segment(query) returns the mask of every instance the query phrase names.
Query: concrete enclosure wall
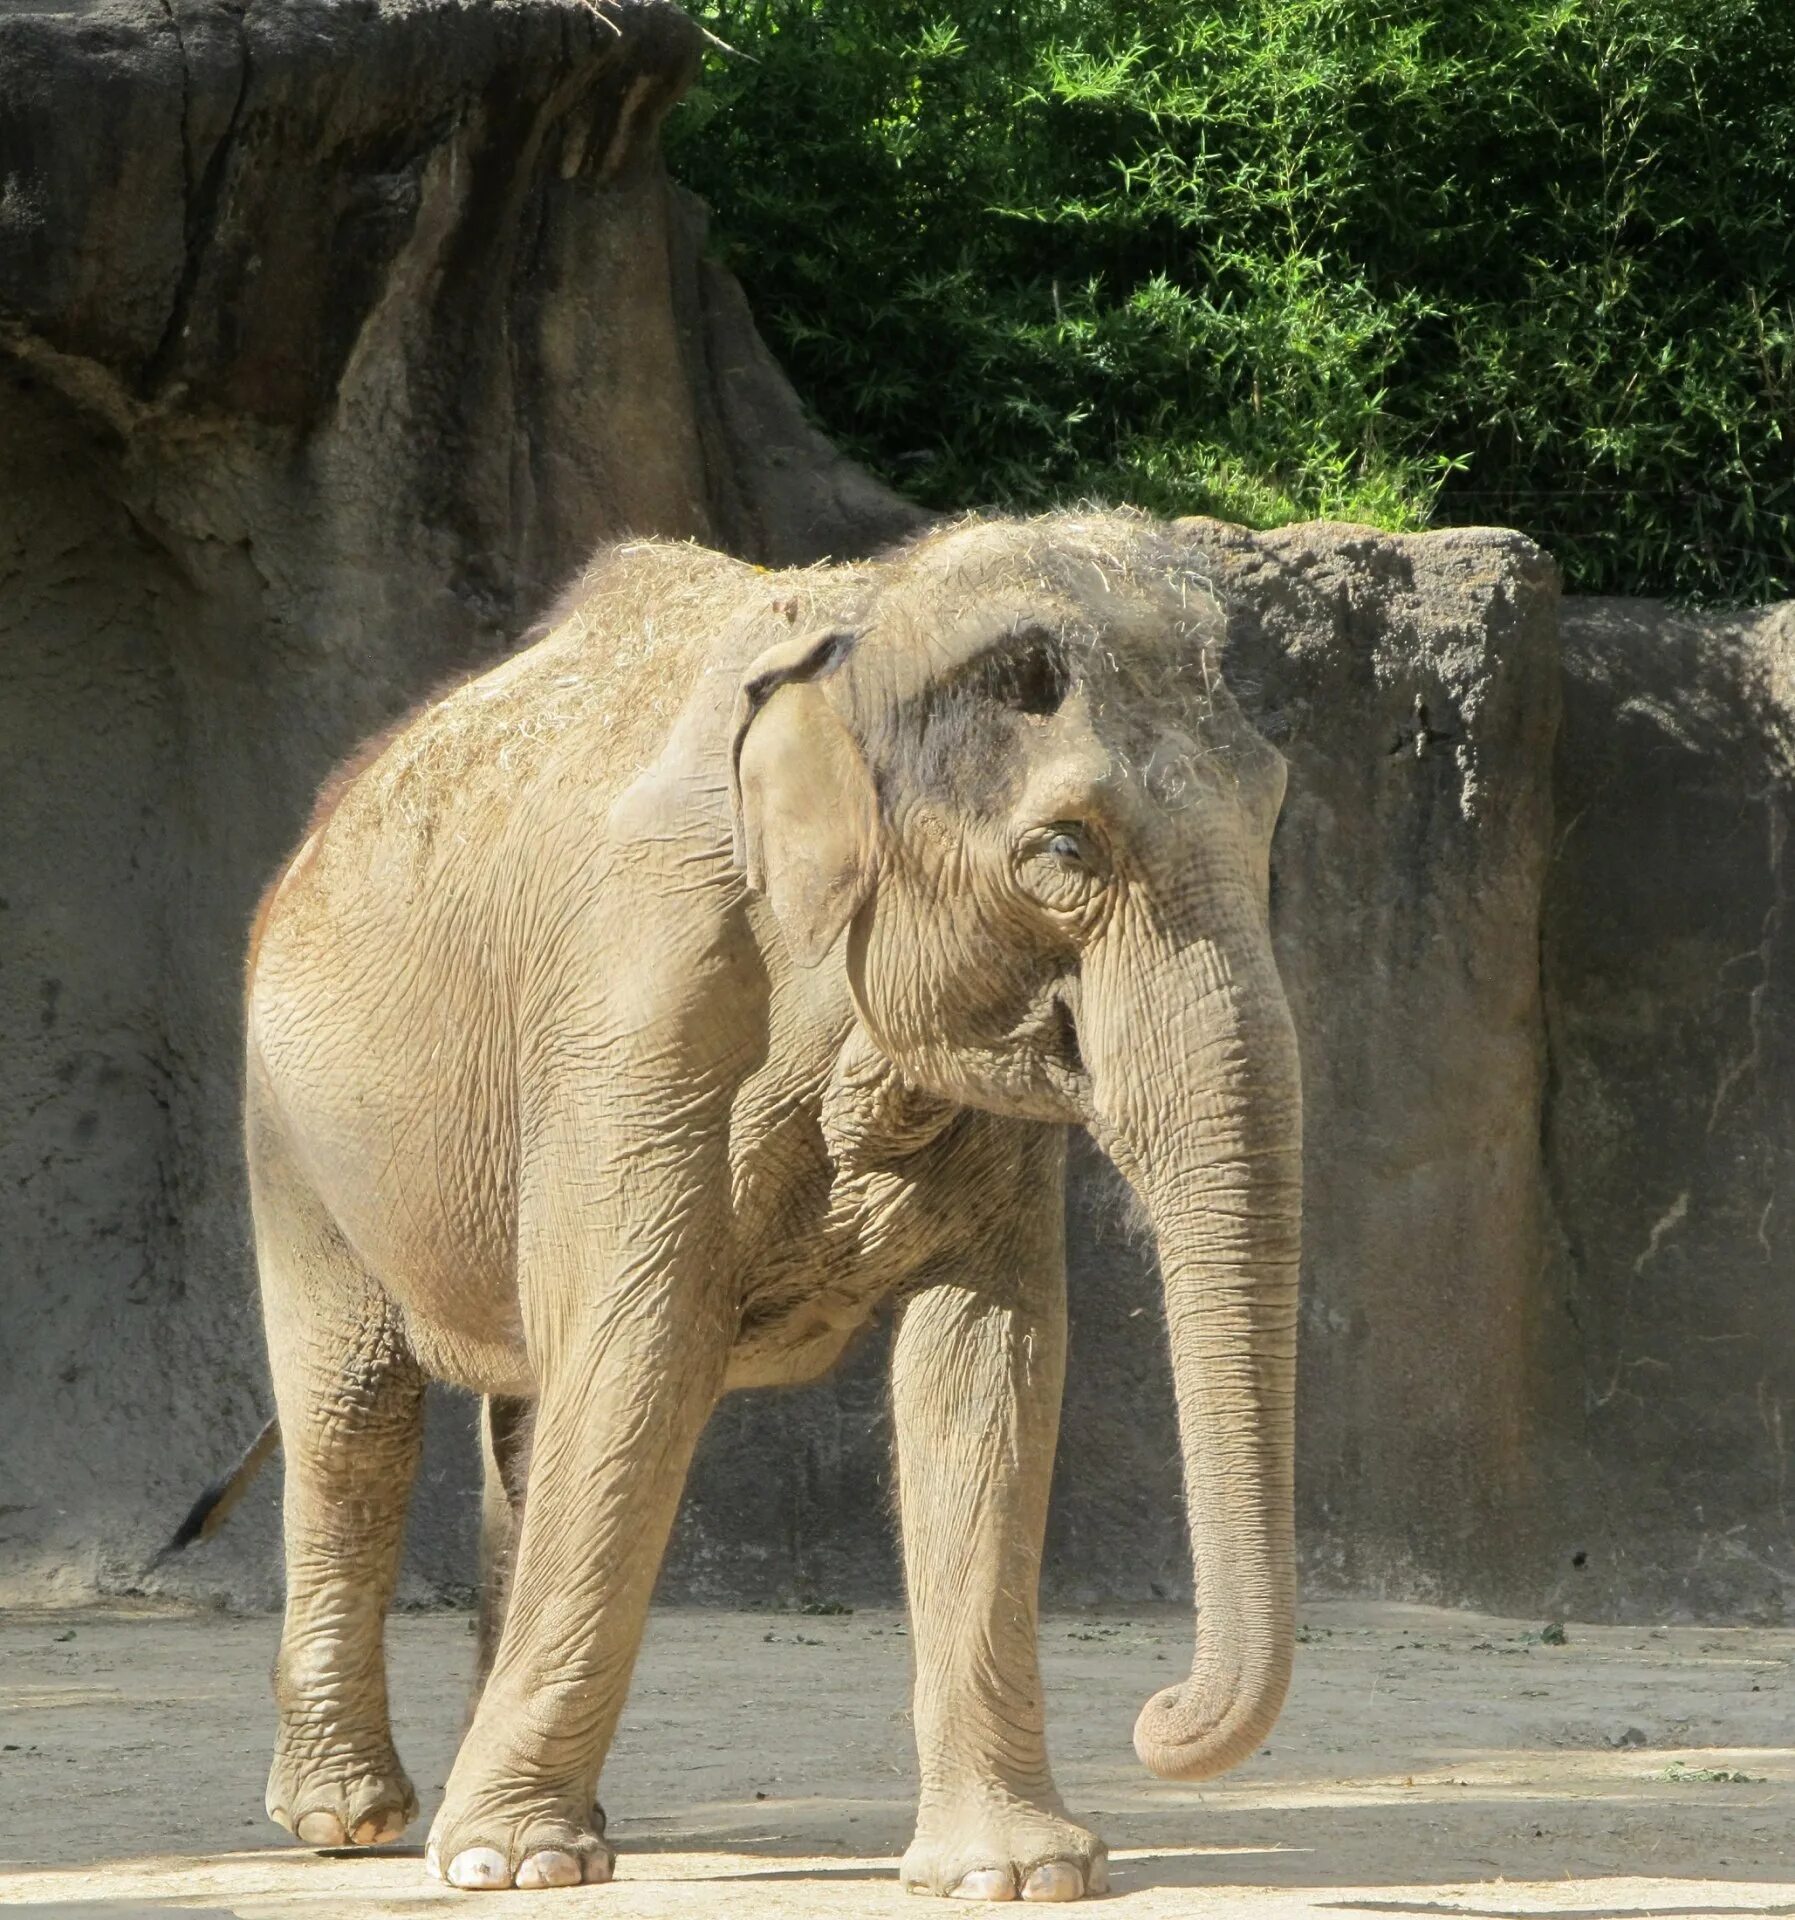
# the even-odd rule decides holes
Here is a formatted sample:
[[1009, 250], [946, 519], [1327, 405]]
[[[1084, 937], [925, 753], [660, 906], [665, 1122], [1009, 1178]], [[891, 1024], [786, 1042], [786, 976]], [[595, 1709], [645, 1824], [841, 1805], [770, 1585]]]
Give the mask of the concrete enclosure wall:
[[[238, 974], [248, 912], [330, 763], [445, 677], [500, 654], [592, 543], [624, 530], [701, 537], [774, 565], [871, 550], [917, 518], [814, 436], [658, 159], [656, 127], [693, 73], [698, 36], [672, 6], [396, 0], [241, 11], [209, 0], [111, 0], [0, 17], [0, 1224], [7, 1317], [0, 1353], [0, 1598], [131, 1588], [184, 1505], [254, 1431], [267, 1406], [236, 1141]], [[1273, 866], [1280, 959], [1300, 1024], [1309, 1123], [1299, 1518], [1310, 1585], [1564, 1612], [1779, 1614], [1795, 1574], [1783, 1515], [1795, 1306], [1780, 1266], [1795, 1127], [1783, 1016], [1791, 617], [1698, 622], [1640, 606], [1559, 605], [1550, 563], [1516, 535], [1472, 530], [1398, 539], [1340, 526], [1265, 533], [1187, 522], [1230, 611], [1226, 673], [1292, 768]], [[1047, 1577], [1069, 1599], [1189, 1592], [1157, 1285], [1111, 1174], [1079, 1144], [1071, 1221], [1073, 1348]], [[732, 1402], [706, 1438], [666, 1582], [702, 1598], [850, 1597], [896, 1590], [880, 1338], [819, 1389]], [[474, 1575], [470, 1407], [437, 1401], [405, 1575], [413, 1600], [464, 1593]], [[220, 1537], [147, 1584], [261, 1604], [278, 1589], [273, 1473]]]

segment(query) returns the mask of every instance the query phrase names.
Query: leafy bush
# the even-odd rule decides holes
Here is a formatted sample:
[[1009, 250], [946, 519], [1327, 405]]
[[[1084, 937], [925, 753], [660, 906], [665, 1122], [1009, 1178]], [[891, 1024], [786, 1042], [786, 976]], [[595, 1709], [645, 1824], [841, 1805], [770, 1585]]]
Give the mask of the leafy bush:
[[1261, 524], [1321, 514], [1399, 527], [1473, 521], [1514, 523], [1553, 547], [1578, 588], [1740, 598], [1795, 592], [1795, 6], [1788, 0], [1080, 0], [968, 0], [949, 15], [918, 0], [697, 0], [700, 20], [744, 57], [717, 56], [670, 130], [675, 171], [713, 204], [718, 241], [818, 422], [894, 484], [926, 503], [1034, 505], [1095, 496]]

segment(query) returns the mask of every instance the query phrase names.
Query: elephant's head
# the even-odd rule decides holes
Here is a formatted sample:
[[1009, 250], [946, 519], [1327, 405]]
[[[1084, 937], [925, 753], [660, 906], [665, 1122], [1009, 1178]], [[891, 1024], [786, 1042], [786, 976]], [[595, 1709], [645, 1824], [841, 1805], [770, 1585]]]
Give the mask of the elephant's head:
[[1138, 1754], [1159, 1775], [1198, 1779], [1237, 1763], [1264, 1737], [1282, 1704], [1294, 1637], [1292, 1457], [1301, 1129], [1297, 1053], [1268, 929], [1268, 850], [1285, 783], [1282, 759], [1246, 722], [1215, 670], [1221, 617], [1189, 558], [1147, 520], [1099, 513], [963, 525], [933, 536], [874, 569], [851, 629], [793, 636], [749, 673], [738, 708], [736, 775], [742, 856], [802, 964], [842, 948], [859, 1015], [877, 1044], [917, 1085], [988, 1110], [1085, 1124], [1127, 1177], [1152, 1219], [1163, 1274], [1202, 1619], [1191, 1677], [1149, 1700], [1135, 1728]]

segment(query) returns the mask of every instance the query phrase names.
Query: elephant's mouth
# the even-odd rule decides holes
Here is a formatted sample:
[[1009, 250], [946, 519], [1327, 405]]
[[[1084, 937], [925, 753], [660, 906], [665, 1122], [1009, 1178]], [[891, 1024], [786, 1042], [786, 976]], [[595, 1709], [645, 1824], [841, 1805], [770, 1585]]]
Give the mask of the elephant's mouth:
[[1064, 1072], [1082, 1081], [1089, 1077], [1080, 1046], [1075, 1013], [1063, 991], [1056, 991], [1051, 998], [1051, 1027], [1055, 1064]]
[[1079, 983], [1075, 974], [1059, 981], [1037, 1008], [1028, 1028], [1027, 1043], [1033, 1062], [1033, 1077], [1048, 1097], [1041, 1110], [1042, 1117], [1077, 1123], [1088, 1119], [1091, 1106], [1091, 1078], [1079, 1032]]
[[[1013, 1020], [975, 1056], [984, 1070], [979, 1076], [977, 1101], [996, 1111], [1055, 1124], [1086, 1124], [1092, 1113], [1092, 1082], [1078, 1028], [1078, 981], [1074, 975], [1036, 993]], [[966, 1092], [942, 1086], [938, 1089], [946, 1098], [964, 1100]]]

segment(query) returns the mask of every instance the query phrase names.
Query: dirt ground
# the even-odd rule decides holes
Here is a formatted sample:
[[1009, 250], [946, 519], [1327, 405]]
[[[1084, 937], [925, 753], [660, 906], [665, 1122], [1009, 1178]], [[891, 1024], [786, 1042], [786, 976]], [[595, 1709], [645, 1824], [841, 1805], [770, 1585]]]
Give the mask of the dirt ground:
[[[1057, 1770], [1069, 1803], [1103, 1830], [1114, 1854], [1113, 1894], [1097, 1906], [1123, 1920], [1230, 1914], [1605, 1916], [1795, 1915], [1795, 1631], [1567, 1627], [1565, 1645], [1543, 1643], [1536, 1625], [1412, 1607], [1319, 1604], [1307, 1609], [1295, 1690], [1267, 1751], [1224, 1780], [1195, 1789], [1145, 1776], [1128, 1745], [1133, 1711], [1188, 1660], [1188, 1618], [1176, 1610], [1053, 1616], [1043, 1634]], [[621, 1857], [616, 1885], [537, 1894], [453, 1895], [424, 1879], [419, 1850], [460, 1726], [473, 1637], [462, 1614], [400, 1615], [390, 1633], [398, 1737], [425, 1804], [410, 1844], [359, 1854], [314, 1854], [287, 1844], [260, 1812], [272, 1716], [267, 1680], [275, 1620], [112, 1611], [0, 1616], [0, 1908], [75, 1920], [186, 1913], [263, 1920], [360, 1920], [497, 1897], [512, 1916], [653, 1918], [916, 1915], [892, 1876], [909, 1831], [913, 1762], [905, 1705], [909, 1661], [901, 1616], [883, 1611], [837, 1616], [664, 1610], [656, 1614], [603, 1792]]]

